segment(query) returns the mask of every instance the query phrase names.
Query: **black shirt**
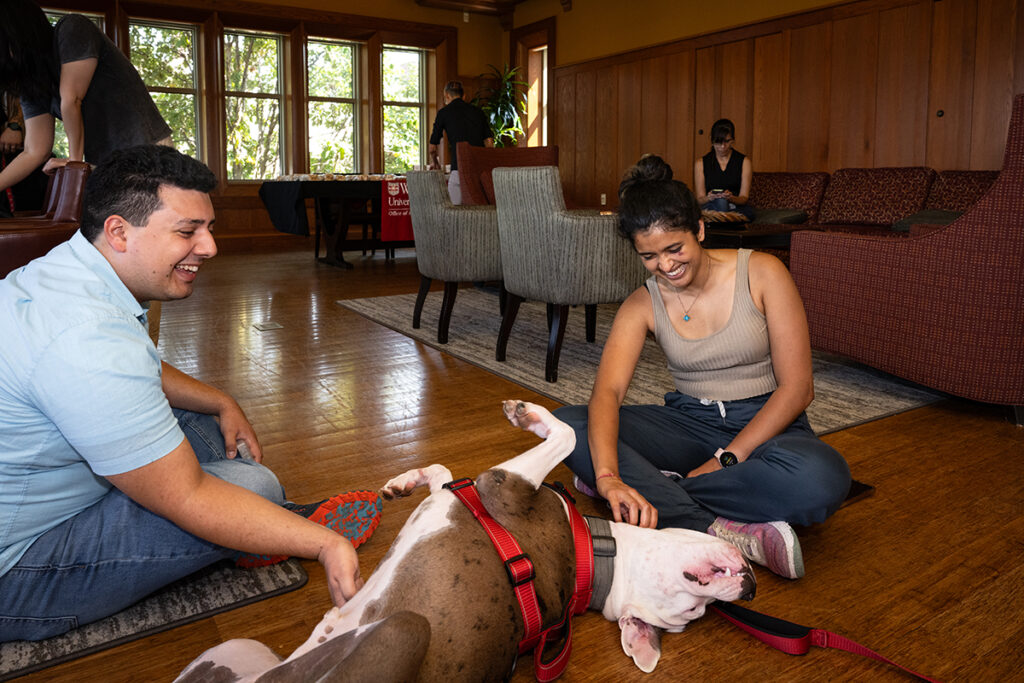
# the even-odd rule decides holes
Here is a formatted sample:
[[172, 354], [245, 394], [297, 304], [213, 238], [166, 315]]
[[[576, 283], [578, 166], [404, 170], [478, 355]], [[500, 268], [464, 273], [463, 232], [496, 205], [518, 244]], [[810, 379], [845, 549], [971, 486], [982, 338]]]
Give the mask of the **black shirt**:
[[482, 110], [460, 98], [456, 98], [437, 112], [429, 144], [438, 145], [441, 141], [443, 132], [447, 132], [449, 151], [449, 158], [452, 170], [457, 170], [456, 143], [464, 141], [474, 146], [483, 147], [485, 139], [493, 137], [487, 116]]

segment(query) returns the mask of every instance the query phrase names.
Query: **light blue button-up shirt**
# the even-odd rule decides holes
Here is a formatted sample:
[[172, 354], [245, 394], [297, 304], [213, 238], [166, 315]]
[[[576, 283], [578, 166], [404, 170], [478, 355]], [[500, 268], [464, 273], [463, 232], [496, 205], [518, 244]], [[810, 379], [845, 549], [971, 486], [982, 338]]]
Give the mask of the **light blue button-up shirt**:
[[104, 476], [131, 471], [169, 454], [184, 438], [161, 387], [161, 362], [144, 326], [146, 310], [138, 303], [101, 253], [78, 232], [69, 240], [0, 281], [0, 576], [10, 569], [38, 536], [99, 501], [112, 487]]

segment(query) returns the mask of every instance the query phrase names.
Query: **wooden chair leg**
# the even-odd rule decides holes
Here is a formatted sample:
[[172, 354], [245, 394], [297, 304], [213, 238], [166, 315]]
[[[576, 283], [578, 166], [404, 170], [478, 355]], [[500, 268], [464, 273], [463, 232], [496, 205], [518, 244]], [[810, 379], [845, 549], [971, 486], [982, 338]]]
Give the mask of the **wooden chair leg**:
[[507, 295], [507, 299], [497, 342], [495, 358], [498, 361], [505, 361], [508, 340], [517, 314], [520, 306], [524, 298], [509, 292]]
[[590, 344], [596, 341], [596, 328], [597, 308], [597, 304], [586, 304], [585, 309], [586, 339]]
[[545, 369], [545, 380], [553, 383], [557, 381], [557, 368], [567, 320], [569, 311], [569, 305], [550, 305], [553, 313], [546, 358]]
[[438, 325], [438, 343], [443, 344], [447, 343], [450, 320], [458, 290], [458, 282], [445, 282], [442, 304]]
[[546, 317], [547, 329], [550, 334], [551, 331], [554, 317], [555, 305], [550, 303], [546, 304]]
[[412, 325], [413, 329], [419, 329], [420, 325], [423, 306], [431, 285], [432, 279], [428, 277], [421, 275], [421, 281], [414, 308]]
[[508, 293], [504, 285], [503, 280], [499, 284], [500, 287], [499, 292], [499, 314], [503, 317], [507, 306], [508, 297]]

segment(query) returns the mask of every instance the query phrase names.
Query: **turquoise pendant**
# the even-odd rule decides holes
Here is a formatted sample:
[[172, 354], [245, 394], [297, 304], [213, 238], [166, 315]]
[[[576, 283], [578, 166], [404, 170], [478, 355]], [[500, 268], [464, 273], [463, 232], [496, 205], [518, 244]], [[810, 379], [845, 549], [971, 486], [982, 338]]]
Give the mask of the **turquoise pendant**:
[[688, 315], [684, 315], [683, 319], [684, 321], [688, 321], [690, 320], [690, 316]]

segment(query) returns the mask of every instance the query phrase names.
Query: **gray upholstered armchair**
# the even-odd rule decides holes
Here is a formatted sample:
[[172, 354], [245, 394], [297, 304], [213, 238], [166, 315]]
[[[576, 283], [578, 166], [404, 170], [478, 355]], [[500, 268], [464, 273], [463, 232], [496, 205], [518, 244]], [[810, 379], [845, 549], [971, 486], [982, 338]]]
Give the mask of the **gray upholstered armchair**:
[[493, 171], [504, 282], [508, 295], [496, 349], [496, 360], [505, 360], [507, 344], [520, 303], [526, 298], [548, 304], [549, 336], [544, 379], [557, 382], [557, 365], [570, 305], [584, 305], [586, 313], [586, 339], [592, 343], [596, 337], [596, 304], [620, 302], [644, 282], [646, 272], [631, 244], [617, 234], [615, 215], [601, 215], [595, 210], [566, 210], [557, 166], [497, 168]]
[[[443, 174], [439, 171], [410, 171], [406, 175], [418, 268], [421, 275], [421, 282], [413, 313], [413, 328], [419, 329], [422, 309], [433, 279], [442, 280], [445, 286], [438, 326], [438, 343], [447, 343], [450, 319], [460, 282], [494, 281], [502, 279], [502, 272], [496, 214], [494, 206], [455, 206], [450, 201]], [[504, 308], [505, 292], [502, 288], [500, 307]]]

